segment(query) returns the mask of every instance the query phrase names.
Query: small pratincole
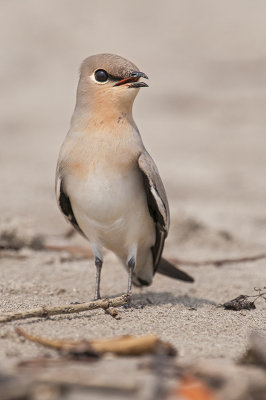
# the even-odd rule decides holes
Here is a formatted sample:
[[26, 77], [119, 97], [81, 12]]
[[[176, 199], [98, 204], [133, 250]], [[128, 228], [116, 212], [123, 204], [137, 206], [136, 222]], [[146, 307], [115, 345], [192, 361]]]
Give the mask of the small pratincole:
[[147, 75], [139, 70], [133, 63], [119, 56], [111, 54], [100, 54], [86, 58], [81, 66], [75, 109], [71, 121], [70, 129], [60, 151], [57, 167], [56, 180], [56, 190], [58, 205], [64, 215], [72, 224], [79, 233], [89, 240], [94, 255], [96, 268], [96, 284], [95, 299], [100, 299], [100, 279], [103, 262], [103, 248], [111, 249], [128, 271], [128, 292], [131, 291], [132, 281], [136, 286], [151, 285], [154, 273], [158, 272], [173, 278], [193, 282], [193, 278], [161, 257], [169, 226], [169, 208], [165, 190], [155, 163], [144, 147], [140, 134], [132, 116], [132, 106], [139, 89], [148, 85], [139, 79], [148, 79]]

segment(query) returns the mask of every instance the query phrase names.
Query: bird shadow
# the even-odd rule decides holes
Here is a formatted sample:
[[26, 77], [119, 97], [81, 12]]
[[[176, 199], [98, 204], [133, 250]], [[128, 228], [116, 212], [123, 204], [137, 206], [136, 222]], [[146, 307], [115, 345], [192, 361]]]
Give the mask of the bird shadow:
[[197, 308], [201, 307], [205, 305], [217, 305], [217, 303], [213, 301], [203, 298], [199, 298], [187, 295], [188, 294], [175, 296], [171, 293], [165, 291], [163, 292], [157, 292], [150, 291], [143, 293], [133, 293], [132, 300], [130, 304], [130, 308], [143, 308], [147, 306], [152, 307], [168, 304], [173, 305], [182, 305], [188, 308]]

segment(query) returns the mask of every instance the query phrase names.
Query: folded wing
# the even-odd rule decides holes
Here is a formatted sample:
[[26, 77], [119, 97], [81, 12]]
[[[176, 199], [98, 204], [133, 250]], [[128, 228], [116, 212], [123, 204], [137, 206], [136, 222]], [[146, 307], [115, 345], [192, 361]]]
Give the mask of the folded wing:
[[147, 198], [147, 201], [150, 214], [154, 221], [156, 233], [156, 240], [152, 249], [154, 265], [154, 273], [157, 272], [175, 279], [183, 280], [188, 282], [192, 282], [195, 280], [186, 273], [167, 261], [162, 256], [162, 252], [164, 247], [164, 243], [168, 233], [170, 220], [169, 206], [166, 193], [156, 165], [150, 155], [146, 152], [141, 153], [138, 159], [138, 165], [143, 177], [144, 185]]

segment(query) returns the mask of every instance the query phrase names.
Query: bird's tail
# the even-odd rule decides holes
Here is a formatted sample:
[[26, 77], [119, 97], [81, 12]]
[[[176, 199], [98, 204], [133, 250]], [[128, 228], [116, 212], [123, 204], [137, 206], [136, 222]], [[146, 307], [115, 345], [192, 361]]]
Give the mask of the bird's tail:
[[161, 259], [157, 267], [157, 268], [156, 272], [174, 279], [177, 279], [182, 280], [188, 282], [194, 282], [194, 278], [189, 275], [185, 272], [179, 269], [175, 266], [162, 257]]

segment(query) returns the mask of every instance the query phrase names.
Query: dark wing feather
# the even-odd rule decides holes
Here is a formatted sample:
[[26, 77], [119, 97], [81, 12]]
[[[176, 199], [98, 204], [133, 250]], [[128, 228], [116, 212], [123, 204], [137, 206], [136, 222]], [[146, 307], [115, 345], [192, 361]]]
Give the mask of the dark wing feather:
[[58, 206], [65, 217], [81, 235], [85, 237], [84, 233], [83, 233], [78, 224], [74, 214], [73, 211], [70, 199], [67, 194], [64, 187], [64, 179], [58, 174], [57, 173], [56, 184], [56, 194]]
[[165, 190], [157, 168], [153, 160], [146, 151], [141, 153], [138, 159], [138, 164], [143, 177], [149, 211], [155, 223], [156, 235], [156, 240], [152, 249], [154, 264], [154, 273], [155, 273], [159, 264], [164, 246], [164, 243], [168, 233], [170, 219], [168, 202]]

